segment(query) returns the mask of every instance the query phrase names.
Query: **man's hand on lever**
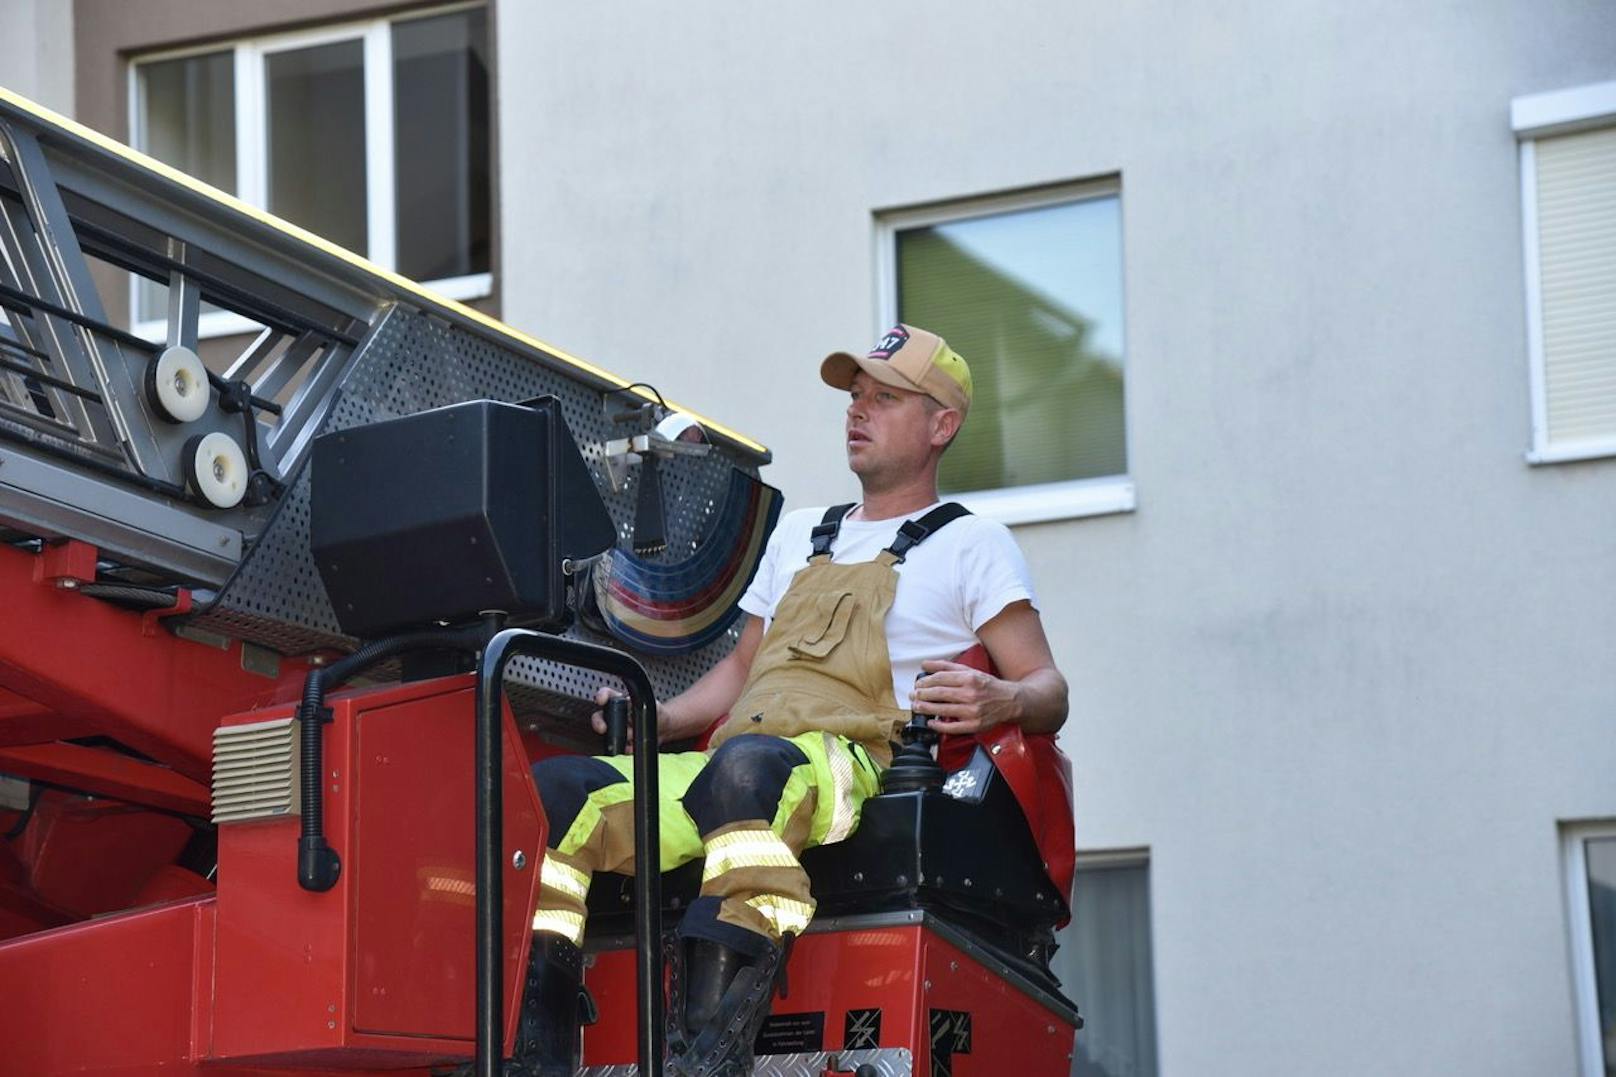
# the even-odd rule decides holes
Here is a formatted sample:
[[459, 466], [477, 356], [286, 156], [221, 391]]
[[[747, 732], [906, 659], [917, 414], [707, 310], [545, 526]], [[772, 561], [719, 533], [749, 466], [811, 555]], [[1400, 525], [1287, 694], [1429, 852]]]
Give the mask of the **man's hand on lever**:
[[[606, 711], [607, 704], [614, 699], [627, 699], [626, 694], [609, 686], [601, 686], [594, 697], [597, 708], [591, 715], [591, 724], [596, 733], [606, 738], [609, 732]], [[657, 709], [658, 742], [668, 738], [668, 719], [663, 705], [659, 705]], [[624, 752], [633, 751], [633, 723], [631, 714], [625, 732]]]
[[[684, 692], [657, 705], [658, 742], [678, 741], [701, 736], [739, 697], [762, 635], [762, 621], [747, 613], [734, 649]], [[597, 707], [604, 708], [607, 700], [622, 693], [608, 686], [602, 686], [594, 696]], [[604, 709], [592, 713], [591, 721], [596, 733], [606, 734]], [[628, 745], [632, 748], [632, 731]]]
[[1018, 723], [1029, 733], [1055, 732], [1067, 717], [1067, 683], [1056, 667], [1037, 611], [1023, 599], [1010, 604], [978, 629], [978, 636], [1001, 675], [997, 677], [957, 662], [942, 660], [922, 662], [923, 675], [912, 692], [912, 711], [932, 716], [930, 728], [944, 734], [974, 734], [1008, 721]]
[[917, 680], [912, 696], [912, 710], [930, 716], [929, 727], [940, 734], [969, 734], [989, 729], [1004, 722], [1018, 720], [1021, 710], [1016, 685], [961, 663], [944, 660], [929, 660], [921, 663], [925, 675]]

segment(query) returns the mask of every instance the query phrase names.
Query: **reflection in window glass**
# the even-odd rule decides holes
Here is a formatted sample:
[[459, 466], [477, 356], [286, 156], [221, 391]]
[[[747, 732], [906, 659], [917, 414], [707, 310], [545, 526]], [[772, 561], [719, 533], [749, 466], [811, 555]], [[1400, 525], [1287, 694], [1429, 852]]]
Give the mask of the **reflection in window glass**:
[[1585, 842], [1589, 909], [1593, 939], [1593, 961], [1597, 986], [1598, 1008], [1605, 1074], [1616, 1075], [1616, 838], [1592, 838]]
[[[234, 62], [233, 52], [225, 51], [139, 65], [136, 144], [149, 155], [231, 194], [237, 191]], [[137, 292], [137, 318], [142, 321], [166, 317], [166, 286], [142, 278]]]
[[393, 26], [395, 166], [398, 270], [417, 280], [435, 280], [489, 271], [490, 195], [486, 11], [475, 9], [446, 15], [402, 21]]
[[1086, 1025], [1077, 1034], [1072, 1077], [1157, 1077], [1148, 876], [1146, 862], [1084, 866], [1080, 860], [1074, 890], [1073, 920], [1056, 937], [1060, 945], [1052, 964], [1066, 995], [1077, 1003]]
[[179, 59], [141, 64], [139, 70], [141, 110], [137, 140], [145, 153], [229, 193], [236, 191], [234, 68], [232, 51], [224, 51]]
[[1124, 358], [1120, 198], [1113, 195], [902, 230], [896, 235], [899, 320], [939, 332], [971, 365], [976, 390], [968, 423], [942, 462], [939, 485], [948, 493], [1121, 475], [1127, 471], [1123, 417]]
[[273, 212], [345, 248], [364, 254], [368, 248], [366, 205], [365, 110], [362, 41], [355, 40], [272, 53], [265, 57], [268, 146], [268, 208]]

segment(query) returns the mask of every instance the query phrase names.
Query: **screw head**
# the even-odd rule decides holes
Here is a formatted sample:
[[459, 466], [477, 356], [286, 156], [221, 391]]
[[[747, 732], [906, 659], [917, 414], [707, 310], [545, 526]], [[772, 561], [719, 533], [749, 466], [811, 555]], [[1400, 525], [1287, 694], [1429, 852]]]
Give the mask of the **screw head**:
[[512, 861], [514, 869], [519, 871], [524, 869], [528, 860], [523, 850], [518, 850], [513, 854]]

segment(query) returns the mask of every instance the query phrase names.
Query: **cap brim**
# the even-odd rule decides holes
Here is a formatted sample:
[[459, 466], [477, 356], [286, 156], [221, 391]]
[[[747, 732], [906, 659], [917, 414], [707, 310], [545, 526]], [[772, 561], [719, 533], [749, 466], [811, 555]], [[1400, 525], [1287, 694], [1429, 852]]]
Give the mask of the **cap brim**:
[[822, 361], [820, 375], [825, 384], [838, 389], [850, 389], [857, 369], [857, 359], [849, 353], [837, 352], [829, 355]]
[[826, 357], [822, 362], [820, 374], [823, 381], [831, 387], [844, 390], [851, 389], [856, 373], [861, 369], [879, 382], [913, 392], [924, 393], [922, 389], [898, 373], [889, 362], [860, 357], [844, 352], [836, 352]]

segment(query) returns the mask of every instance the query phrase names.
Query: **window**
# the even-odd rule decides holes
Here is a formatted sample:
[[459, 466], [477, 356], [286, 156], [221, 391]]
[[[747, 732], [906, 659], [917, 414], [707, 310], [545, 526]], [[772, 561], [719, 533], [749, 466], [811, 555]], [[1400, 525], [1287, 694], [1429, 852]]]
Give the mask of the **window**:
[[1009, 523], [1132, 509], [1134, 488], [1128, 479], [1124, 404], [1124, 344], [1120, 187], [1110, 181], [886, 214], [879, 219], [883, 328], [899, 320], [938, 332], [971, 363], [975, 392], [969, 420], [941, 463], [939, 486], [977, 511]]
[[1616, 823], [1569, 825], [1562, 835], [1579, 1037], [1579, 1053], [1583, 1077], [1608, 1077], [1616, 1072]]
[[1520, 144], [1528, 335], [1532, 385], [1533, 443], [1528, 460], [1543, 463], [1616, 455], [1616, 81], [1581, 88], [1518, 98], [1512, 104], [1512, 123]]
[[[136, 148], [406, 276], [421, 280], [453, 299], [476, 298], [490, 293], [491, 181], [487, 17], [482, 5], [460, 5], [402, 17], [235, 42], [231, 45], [145, 58], [132, 65], [131, 133]], [[137, 332], [161, 336], [167, 299], [164, 285], [141, 279], [133, 287], [132, 308]], [[202, 331], [208, 336], [250, 328], [242, 318], [212, 309], [203, 316]]]
[[1157, 1069], [1147, 852], [1131, 852], [1079, 854], [1072, 921], [1056, 936], [1060, 946], [1052, 963], [1066, 994], [1077, 1003], [1086, 1025], [1077, 1035], [1072, 1077], [1156, 1077]]

